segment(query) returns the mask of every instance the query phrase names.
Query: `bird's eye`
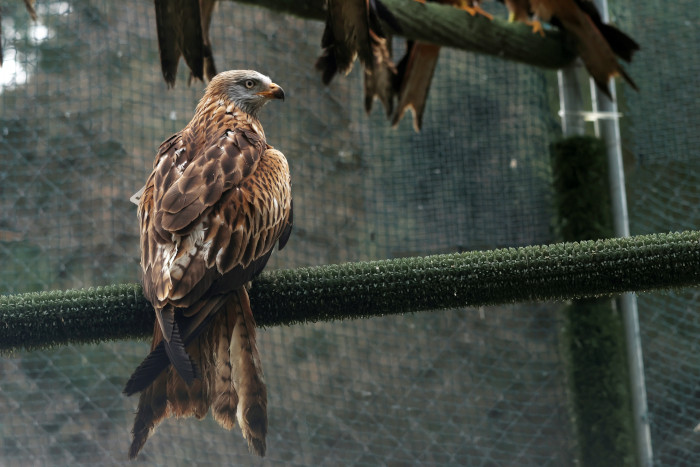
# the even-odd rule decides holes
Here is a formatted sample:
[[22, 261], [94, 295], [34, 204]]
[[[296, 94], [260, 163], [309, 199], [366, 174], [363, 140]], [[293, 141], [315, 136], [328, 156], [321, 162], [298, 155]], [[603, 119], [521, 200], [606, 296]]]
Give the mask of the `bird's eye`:
[[255, 86], [255, 82], [252, 80], [247, 80], [245, 83], [245, 87], [249, 89], [253, 88]]

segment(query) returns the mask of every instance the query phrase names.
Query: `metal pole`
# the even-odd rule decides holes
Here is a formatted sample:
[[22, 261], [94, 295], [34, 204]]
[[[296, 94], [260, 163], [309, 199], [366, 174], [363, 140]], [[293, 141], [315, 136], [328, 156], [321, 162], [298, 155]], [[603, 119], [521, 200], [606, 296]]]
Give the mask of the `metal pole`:
[[[578, 60], [558, 73], [560, 104], [560, 114], [564, 136], [583, 135], [585, 132], [585, 120], [593, 120], [596, 135], [605, 141], [607, 150], [612, 204], [615, 234], [619, 237], [626, 237], [630, 235], [622, 158], [621, 142], [617, 104], [609, 99], [597, 89], [594, 82], [590, 80], [592, 104], [592, 112], [585, 112], [577, 70], [582, 63]], [[619, 304], [624, 322], [632, 398], [635, 440], [638, 464], [643, 467], [652, 467], [653, 459], [647, 401], [636, 295], [624, 294], [620, 297]], [[604, 20], [608, 21], [607, 0], [595, 0]], [[611, 86], [611, 96], [616, 97], [615, 87]]]
[[558, 71], [559, 96], [560, 100], [560, 110], [559, 115], [562, 120], [562, 129], [564, 136], [584, 135], [585, 131], [585, 123], [583, 110], [584, 106], [581, 90], [582, 88], [579, 80], [577, 71], [581, 66], [580, 60], [575, 60], [572, 64]]
[[[605, 142], [608, 156], [608, 167], [615, 234], [619, 237], [626, 237], [630, 235], [620, 131], [618, 108], [616, 101], [616, 90], [614, 84], [609, 87], [613, 101], [597, 88], [594, 81], [590, 79], [590, 83], [593, 115], [597, 116], [594, 121], [595, 134]], [[644, 367], [636, 295], [628, 293], [619, 297], [619, 304], [624, 322], [632, 398], [634, 422], [635, 440], [638, 464], [644, 467], [652, 467], [653, 457], [644, 373]], [[605, 22], [609, 21], [607, 0], [596, 0], [595, 2]]]

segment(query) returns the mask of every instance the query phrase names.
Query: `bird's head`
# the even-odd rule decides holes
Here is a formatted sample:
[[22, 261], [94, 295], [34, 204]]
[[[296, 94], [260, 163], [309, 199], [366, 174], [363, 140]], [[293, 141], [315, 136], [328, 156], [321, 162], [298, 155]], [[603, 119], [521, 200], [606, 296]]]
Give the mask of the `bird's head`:
[[211, 81], [208, 86], [208, 93], [212, 92], [215, 94], [224, 94], [240, 109], [249, 114], [256, 116], [258, 111], [271, 99], [284, 99], [285, 94], [282, 88], [271, 81], [269, 77], [252, 70], [232, 70], [218, 73]]

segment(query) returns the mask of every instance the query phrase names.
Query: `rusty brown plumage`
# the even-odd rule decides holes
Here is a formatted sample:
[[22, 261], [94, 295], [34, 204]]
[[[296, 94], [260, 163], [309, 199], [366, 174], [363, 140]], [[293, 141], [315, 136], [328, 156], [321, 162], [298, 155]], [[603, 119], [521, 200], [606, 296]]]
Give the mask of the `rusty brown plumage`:
[[161, 144], [154, 167], [140, 196], [138, 211], [141, 229], [141, 259], [144, 293], [155, 309], [156, 319], [151, 352], [133, 374], [123, 391], [129, 395], [141, 391], [129, 457], [134, 458], [162, 419], [169, 416], [203, 418], [211, 407], [214, 418], [228, 430], [237, 421], [252, 451], [262, 456], [265, 450], [267, 396], [255, 338], [255, 323], [244, 285], [263, 269], [275, 245], [285, 246], [291, 231], [292, 211], [289, 169], [284, 155], [268, 145], [256, 113], [268, 99], [284, 97], [283, 91], [265, 76], [250, 70], [222, 72], [211, 81], [189, 124]]

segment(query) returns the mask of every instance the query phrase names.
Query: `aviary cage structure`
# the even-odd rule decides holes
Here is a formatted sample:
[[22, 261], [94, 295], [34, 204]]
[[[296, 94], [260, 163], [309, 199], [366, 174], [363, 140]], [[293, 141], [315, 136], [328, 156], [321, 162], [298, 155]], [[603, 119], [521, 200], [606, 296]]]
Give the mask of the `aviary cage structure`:
[[[561, 138], [556, 71], [443, 47], [420, 134], [413, 132], [410, 115], [392, 130], [376, 102], [374, 113], [364, 115], [360, 67], [324, 87], [312, 66], [319, 52], [323, 23], [265, 7], [221, 1], [211, 29], [219, 68], [254, 68], [273, 77], [289, 94], [286, 103], [265, 108], [261, 117], [270, 142], [285, 153], [291, 164], [295, 202], [295, 229], [286, 250], [272, 256], [268, 270], [483, 250], [494, 261], [512, 260], [506, 248], [559, 242], [550, 145]], [[239, 434], [220, 429], [212, 420], [166, 421], [149, 441], [138, 462], [147, 464], [356, 465], [573, 465], [591, 455], [581, 437], [574, 403], [565, 301], [530, 302], [264, 328], [258, 335], [269, 392], [270, 432], [266, 459], [252, 458]], [[39, 23], [31, 23], [20, 1], [2, 6], [2, 37], [6, 60], [0, 70], [0, 284], [5, 324], [18, 296], [41, 314], [49, 310], [25, 292], [59, 290], [48, 299], [80, 302], [64, 290], [137, 282], [138, 240], [135, 210], [128, 197], [143, 184], [159, 143], [187, 123], [204, 86], [186, 86], [187, 72], [181, 67], [175, 89], [167, 90], [160, 74], [152, 3], [54, 0], [38, 3]], [[700, 215], [700, 93], [694, 79], [700, 74], [700, 11], [693, 0], [666, 3], [620, 0], [609, 3], [613, 21], [640, 42], [642, 49], [628, 69], [642, 89], [638, 94], [621, 84], [618, 92], [632, 236], [699, 229]], [[85, 344], [63, 344], [33, 351], [34, 343], [23, 339], [0, 359], [0, 457], [2, 465], [124, 465], [136, 400], [121, 396], [122, 385], [149, 348], [145, 340], [109, 340]], [[639, 311], [654, 460], [661, 465], [694, 465], [700, 453], [698, 396], [700, 381], [698, 288], [675, 289], [639, 295]], [[697, 231], [663, 237], [636, 237], [641, 242], [685, 242], [686, 276], [697, 282]], [[138, 286], [116, 286], [120, 294], [111, 317], [119, 322], [118, 306], [139, 303]], [[94, 340], [86, 320], [62, 324], [86, 329], [85, 340]], [[506, 12], [496, 3], [487, 7], [503, 19]], [[634, 464], [634, 449], [628, 449], [622, 463]], [[629, 432], [611, 442], [630, 446]], [[342, 291], [342, 274], [328, 286]]]

